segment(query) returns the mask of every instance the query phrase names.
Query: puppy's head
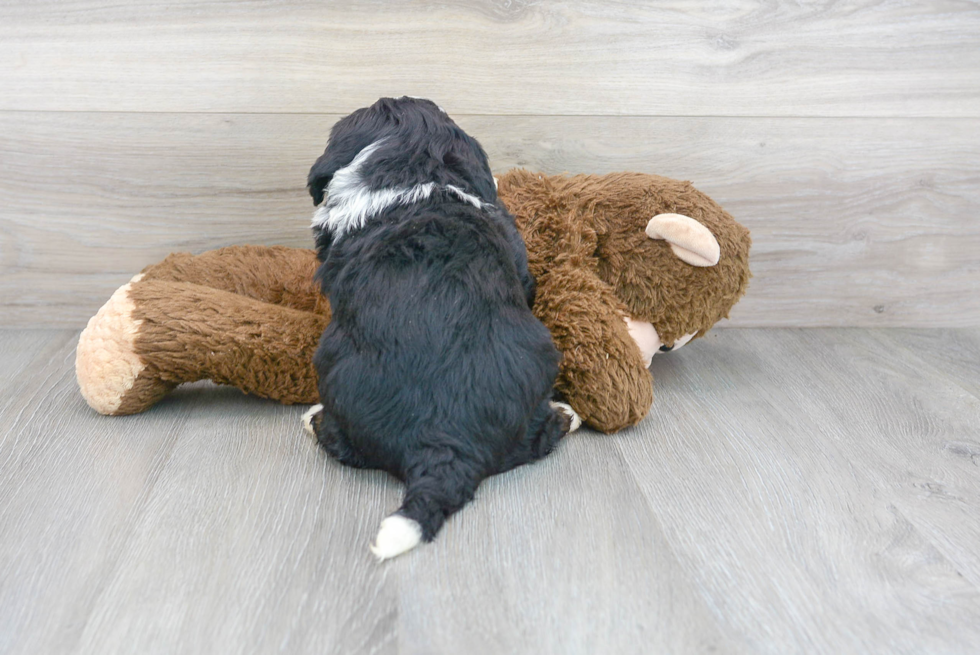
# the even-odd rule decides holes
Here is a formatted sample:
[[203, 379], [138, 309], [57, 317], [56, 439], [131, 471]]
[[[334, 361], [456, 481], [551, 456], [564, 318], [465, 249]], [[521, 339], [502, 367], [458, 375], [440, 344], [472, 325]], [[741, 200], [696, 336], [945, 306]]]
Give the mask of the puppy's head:
[[358, 183], [373, 191], [396, 188], [404, 188], [429, 183], [454, 186], [484, 202], [496, 203], [496, 190], [486, 154], [478, 142], [459, 128], [445, 112], [431, 101], [418, 98], [381, 98], [371, 106], [357, 110], [334, 125], [324, 154], [319, 157], [309, 173], [308, 188], [315, 205], [320, 205], [329, 193], [331, 181], [342, 171], [349, 173], [355, 168]]

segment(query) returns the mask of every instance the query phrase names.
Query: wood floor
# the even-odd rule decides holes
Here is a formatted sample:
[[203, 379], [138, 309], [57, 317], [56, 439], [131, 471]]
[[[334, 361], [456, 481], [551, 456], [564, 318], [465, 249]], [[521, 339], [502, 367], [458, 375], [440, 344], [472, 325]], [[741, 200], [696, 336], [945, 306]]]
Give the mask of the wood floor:
[[91, 412], [76, 392], [73, 368], [75, 331], [0, 330], [0, 648], [0, 653], [693, 653], [976, 653], [980, 632], [980, 330], [726, 329], [654, 362], [657, 398], [652, 414], [638, 427], [610, 437], [584, 431], [569, 438], [550, 459], [485, 482], [473, 504], [451, 519], [435, 543], [386, 564], [375, 563], [366, 548], [381, 519], [400, 502], [400, 485], [382, 474], [344, 469], [321, 454], [299, 427], [300, 407], [283, 407], [203, 383], [184, 388], [141, 416], [107, 419]]

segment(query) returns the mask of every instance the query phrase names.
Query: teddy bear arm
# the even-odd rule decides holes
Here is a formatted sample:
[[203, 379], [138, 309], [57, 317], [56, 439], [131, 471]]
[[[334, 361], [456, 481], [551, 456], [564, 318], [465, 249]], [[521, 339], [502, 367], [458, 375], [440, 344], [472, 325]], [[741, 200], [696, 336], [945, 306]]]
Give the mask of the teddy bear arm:
[[329, 306], [313, 279], [319, 264], [313, 250], [278, 246], [231, 246], [193, 255], [186, 253], [173, 253], [158, 263], [147, 267], [141, 272], [142, 279], [191, 283], [237, 294], [257, 300], [305, 311], [329, 314]]
[[611, 433], [637, 423], [646, 415], [653, 401], [652, 380], [625, 321], [626, 310], [609, 286], [589, 271], [569, 265], [557, 268], [538, 279], [538, 296], [534, 308], [535, 313], [549, 329], [562, 356], [557, 389], [588, 425], [602, 432]]

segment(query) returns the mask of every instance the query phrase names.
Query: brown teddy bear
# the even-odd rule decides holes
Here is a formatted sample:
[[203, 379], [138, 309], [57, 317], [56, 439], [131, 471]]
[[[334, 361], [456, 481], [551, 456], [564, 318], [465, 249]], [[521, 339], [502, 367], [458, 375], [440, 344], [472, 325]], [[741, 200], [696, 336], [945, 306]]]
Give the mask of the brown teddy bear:
[[[688, 183], [636, 172], [603, 175], [547, 176], [515, 169], [499, 178], [499, 199], [514, 214], [528, 249], [530, 267], [539, 288], [533, 311], [548, 326], [563, 357], [556, 389], [588, 425], [603, 432], [613, 432], [641, 421], [652, 405], [652, 379], [647, 368], [654, 353], [674, 349], [701, 335], [728, 313], [745, 291], [748, 281], [749, 232], [713, 201]], [[312, 281], [317, 262], [313, 250], [240, 245], [194, 255], [179, 252], [148, 268], [114, 293], [80, 335], [75, 366], [81, 391], [90, 406], [104, 414], [121, 415], [144, 411], [180, 383], [206, 379], [286, 403], [318, 403], [316, 376], [310, 361], [330, 316], [329, 306]]]

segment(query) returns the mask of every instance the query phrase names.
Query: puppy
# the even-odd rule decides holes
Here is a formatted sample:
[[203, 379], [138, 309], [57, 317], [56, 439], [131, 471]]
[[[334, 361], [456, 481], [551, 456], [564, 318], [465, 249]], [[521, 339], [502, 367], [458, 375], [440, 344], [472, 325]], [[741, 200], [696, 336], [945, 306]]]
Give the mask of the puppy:
[[324, 153], [311, 168], [308, 184], [316, 206], [313, 228], [320, 265], [317, 277], [333, 311], [314, 358], [321, 400], [304, 419], [324, 450], [349, 466], [383, 469], [404, 481], [406, 488], [401, 508], [383, 521], [371, 550], [380, 560], [393, 557], [434, 538], [447, 518], [471, 500], [482, 479], [546, 456], [570, 428], [570, 411], [550, 403], [560, 357], [546, 328], [531, 313], [535, 284], [528, 270], [526, 250], [512, 217], [500, 205], [485, 151], [435, 104], [425, 99], [385, 98], [342, 119], [333, 127]]

